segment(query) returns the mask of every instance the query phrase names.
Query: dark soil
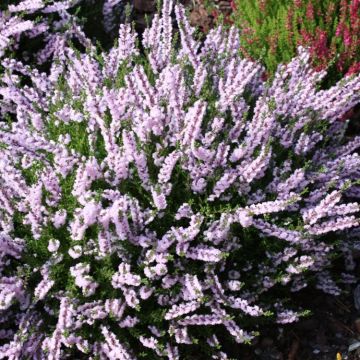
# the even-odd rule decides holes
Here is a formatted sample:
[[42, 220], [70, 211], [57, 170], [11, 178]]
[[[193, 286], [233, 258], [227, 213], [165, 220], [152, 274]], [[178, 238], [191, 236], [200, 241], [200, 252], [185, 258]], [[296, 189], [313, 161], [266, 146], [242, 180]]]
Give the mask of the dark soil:
[[[294, 295], [292, 302], [298, 306], [311, 311], [311, 315], [293, 324], [285, 325], [274, 324], [261, 329], [261, 336], [250, 346], [240, 346], [232, 357], [241, 360], [360, 360], [360, 291], [356, 291], [354, 296], [354, 289], [360, 285], [355, 284], [351, 286], [349, 284], [341, 296], [327, 295], [320, 291], [312, 289], [305, 289]], [[360, 254], [353, 254], [357, 265], [354, 274], [360, 280]], [[343, 264], [338, 262], [333, 273], [343, 273]], [[359, 347], [349, 350], [350, 345], [358, 343]], [[357, 305], [355, 306], [355, 297], [357, 297]]]
[[241, 347], [237, 358], [243, 360], [250, 360], [254, 359], [265, 360], [355, 360], [360, 359], [360, 350], [348, 352], [349, 345], [360, 339], [360, 325], [356, 330], [356, 319], [358, 314], [353, 305], [352, 296], [342, 297], [325, 296], [321, 294], [314, 294], [314, 298], [308, 298], [314, 313], [310, 318], [302, 320], [295, 324], [291, 325], [273, 327], [262, 332], [263, 334], [251, 348], [247, 347]]

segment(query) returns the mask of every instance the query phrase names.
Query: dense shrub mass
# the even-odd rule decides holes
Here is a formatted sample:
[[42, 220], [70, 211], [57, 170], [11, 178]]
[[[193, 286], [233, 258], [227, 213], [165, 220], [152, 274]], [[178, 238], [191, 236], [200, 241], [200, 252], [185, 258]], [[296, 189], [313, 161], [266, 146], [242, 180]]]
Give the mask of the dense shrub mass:
[[288, 66], [280, 66], [272, 83], [263, 82], [261, 65], [238, 57], [240, 45], [237, 31], [234, 27], [227, 32], [220, 27], [211, 31], [202, 45], [196, 40], [181, 5], [175, 7], [180, 40], [175, 37], [170, 16], [173, 3], [164, 0], [161, 16], [156, 14], [142, 41], [147, 58], [140, 57], [131, 25], [121, 25], [118, 42], [108, 53], [99, 53], [91, 46], [84, 55], [60, 42], [56, 48], [54, 64], [47, 75], [13, 60], [3, 58], [2, 65], [6, 70], [0, 90], [4, 113], [17, 118], [0, 126], [0, 359], [191, 359], [226, 359], [232, 343], [250, 343], [260, 325], [268, 320], [284, 324], [295, 321], [306, 312], [293, 306], [292, 295], [308, 285], [334, 295], [341, 294], [341, 284], [355, 281], [350, 273], [331, 275], [331, 261], [341, 250], [346, 256], [348, 271], [352, 268], [351, 255], [352, 238], [357, 235], [360, 155], [355, 152], [360, 143], [360, 137], [348, 141], [343, 137], [346, 123], [336, 121], [359, 101], [360, 77], [352, 75], [327, 90], [318, 90], [317, 85], [326, 73], [312, 71], [308, 52], [302, 48]]
[[15, 50], [19, 47], [21, 39], [24, 42], [30, 42], [33, 48], [28, 53], [24, 54], [25, 58], [33, 56], [34, 46], [41, 44], [42, 50], [35, 54], [34, 61], [40, 64], [51, 58], [53, 54], [62, 42], [75, 39], [83, 42], [85, 37], [82, 31], [76, 22], [77, 19], [68, 12], [73, 6], [77, 5], [80, 1], [54, 2], [45, 2], [41, 0], [36, 1], [30, 0], [14, 4], [2, 4], [3, 11], [0, 14], [0, 55], [4, 55], [7, 50]]
[[312, 62], [318, 70], [326, 68], [332, 63], [336, 64], [333, 70], [333, 76], [336, 77], [336, 73], [345, 74], [360, 73], [360, 0], [325, 0], [321, 1], [311, 0], [259, 0], [253, 1], [235, 0], [236, 8], [233, 17], [236, 24], [242, 31], [242, 49], [244, 53], [256, 59], [261, 59], [272, 74], [276, 69], [278, 64], [290, 61], [295, 54], [297, 46], [301, 45], [309, 47]]
[[[0, 4], [0, 56], [16, 52], [17, 58], [41, 65], [54, 57], [60, 57], [58, 50], [71, 43], [79, 48], [91, 46], [88, 34], [100, 41], [106, 33], [110, 34], [118, 27], [120, 22], [124, 22], [127, 1], [113, 0], [68, 0], [64, 1], [54, 0], [40, 0], [6, 1], [2, 0]], [[92, 25], [87, 23], [93, 21]], [[96, 26], [93, 25], [96, 20]]]

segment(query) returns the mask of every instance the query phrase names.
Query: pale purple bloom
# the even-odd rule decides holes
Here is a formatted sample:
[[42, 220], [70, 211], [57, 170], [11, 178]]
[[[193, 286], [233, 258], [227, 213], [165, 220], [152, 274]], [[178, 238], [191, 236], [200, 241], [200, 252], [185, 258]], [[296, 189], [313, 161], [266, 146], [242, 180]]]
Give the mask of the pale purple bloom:
[[78, 245], [75, 245], [75, 246], [71, 248], [68, 250], [68, 254], [74, 259], [75, 259], [79, 258], [82, 254], [82, 247]]
[[42, 281], [38, 284], [34, 291], [34, 295], [40, 300], [42, 300], [46, 295], [55, 283], [54, 281], [49, 279], [48, 276], [45, 276]]
[[132, 360], [133, 358], [127, 350], [119, 341], [114, 334], [110, 331], [104, 326], [103, 326], [101, 330], [103, 335], [105, 339], [105, 348], [109, 357], [112, 359]]
[[286, 324], [294, 322], [298, 320], [298, 314], [295, 312], [291, 310], [285, 310], [278, 313], [277, 316], [276, 322], [282, 324]]
[[56, 252], [58, 250], [60, 245], [60, 241], [56, 239], [51, 239], [49, 242], [48, 246], [48, 250], [51, 252]]
[[165, 317], [166, 321], [189, 313], [194, 311], [200, 307], [200, 304], [196, 301], [192, 301], [190, 302], [177, 305], [173, 305], [170, 310], [166, 313]]

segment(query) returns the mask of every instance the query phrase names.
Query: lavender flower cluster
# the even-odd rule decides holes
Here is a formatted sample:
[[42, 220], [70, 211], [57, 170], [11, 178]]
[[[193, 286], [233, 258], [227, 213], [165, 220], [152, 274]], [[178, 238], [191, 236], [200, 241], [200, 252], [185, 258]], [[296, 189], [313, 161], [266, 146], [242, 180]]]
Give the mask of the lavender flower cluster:
[[[86, 48], [91, 47], [91, 42], [84, 33], [75, 10], [81, 6], [98, 6], [94, 0], [24, 0], [16, 4], [9, 5], [5, 11], [0, 11], [0, 58], [10, 51], [19, 49], [21, 40], [24, 42], [30, 42], [35, 39], [42, 44], [40, 51], [33, 54], [24, 52], [22, 55], [24, 61], [33, 56], [36, 63], [41, 64], [55, 57], [58, 58], [61, 54], [61, 50], [66, 46], [75, 41]], [[102, 13], [103, 17], [102, 21], [104, 30], [109, 33], [113, 31], [117, 24], [118, 20], [124, 20], [125, 0], [103, 0], [102, 7]]]
[[[146, 57], [142, 57], [136, 44], [137, 36], [129, 24], [120, 26], [118, 43], [108, 53], [99, 53], [90, 45], [86, 53], [78, 53], [63, 43], [54, 54], [54, 62], [48, 75], [14, 60], [4, 58], [1, 65], [6, 69], [0, 88], [3, 111], [15, 117], [16, 121], [0, 125], [0, 359], [138, 359], [183, 359], [193, 351], [199, 358], [228, 359], [226, 344], [251, 342], [259, 319], [270, 319], [284, 325], [297, 320], [303, 313], [286, 300], [305, 287], [312, 286], [334, 295], [340, 294], [342, 283], [352, 282], [352, 248], [359, 237], [359, 154], [360, 136], [347, 141], [344, 135], [346, 123], [337, 121], [360, 100], [360, 76], [348, 77], [330, 89], [318, 90], [318, 84], [326, 74], [312, 72], [307, 51], [299, 47], [299, 55], [286, 66], [280, 66], [272, 82], [263, 82], [261, 65], [238, 57], [239, 37], [236, 29], [214, 28], [202, 43], [195, 38], [181, 5], [174, 6], [179, 32], [175, 34], [171, 19], [172, 0], [165, 0], [161, 11], [143, 35], [142, 43]], [[331, 258], [338, 250], [344, 253], [348, 272], [334, 278], [331, 273]]]

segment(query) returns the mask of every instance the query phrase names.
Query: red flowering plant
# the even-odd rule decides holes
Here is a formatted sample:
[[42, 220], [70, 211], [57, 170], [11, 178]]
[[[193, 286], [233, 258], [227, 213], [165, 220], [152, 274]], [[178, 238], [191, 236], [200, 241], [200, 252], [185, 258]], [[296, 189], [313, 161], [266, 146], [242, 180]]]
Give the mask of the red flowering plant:
[[255, 59], [261, 59], [270, 73], [274, 73], [279, 63], [289, 62], [296, 53], [296, 48], [300, 45], [309, 48], [312, 62], [316, 70], [321, 70], [325, 68], [330, 68], [329, 79], [338, 80], [343, 75], [348, 75], [360, 72], [360, 0], [325, 0], [320, 2], [312, 0], [269, 0], [243, 1], [235, 0], [235, 9], [232, 17], [235, 23], [242, 30], [242, 50], [245, 55]]

